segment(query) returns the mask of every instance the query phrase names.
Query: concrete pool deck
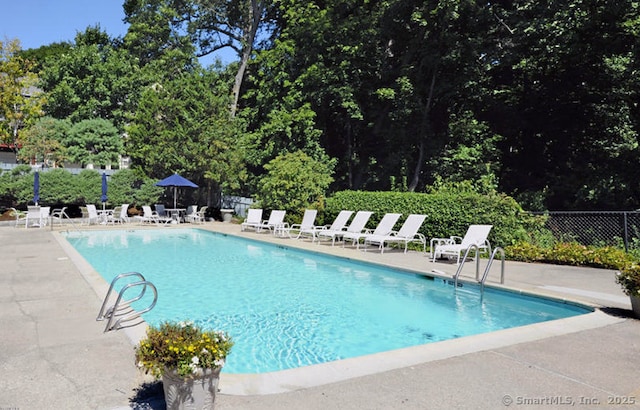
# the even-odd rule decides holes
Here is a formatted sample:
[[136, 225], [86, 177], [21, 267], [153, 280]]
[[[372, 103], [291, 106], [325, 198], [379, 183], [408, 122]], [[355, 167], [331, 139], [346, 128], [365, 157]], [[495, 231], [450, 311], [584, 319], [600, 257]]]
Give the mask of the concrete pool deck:
[[[613, 271], [593, 269], [507, 262], [505, 270], [505, 287], [587, 304], [601, 308], [587, 315], [359, 358], [264, 375], [222, 375], [216, 405], [217, 409], [391, 409], [460, 408], [491, 409], [507, 407], [522, 408], [564, 408], [571, 404], [579, 408], [639, 408], [640, 403], [640, 321], [630, 317], [630, 302], [615, 282]], [[0, 408], [39, 409], [91, 409], [164, 408], [158, 387], [134, 367], [132, 342], [143, 333], [142, 325], [125, 331], [103, 333], [104, 323], [94, 321], [108, 286], [61, 238], [58, 231], [65, 228], [27, 229], [2, 226], [0, 232], [2, 243], [0, 285]], [[425, 254], [414, 252], [362, 252], [325, 243], [318, 244], [241, 231], [239, 225], [211, 222], [196, 227], [355, 259], [381, 263], [438, 276], [452, 276], [457, 266], [444, 262], [431, 263]], [[495, 285], [499, 278], [500, 264], [495, 262], [487, 284]], [[471, 281], [475, 273], [474, 263], [467, 263], [462, 276]], [[132, 223], [126, 229], [146, 229]]]

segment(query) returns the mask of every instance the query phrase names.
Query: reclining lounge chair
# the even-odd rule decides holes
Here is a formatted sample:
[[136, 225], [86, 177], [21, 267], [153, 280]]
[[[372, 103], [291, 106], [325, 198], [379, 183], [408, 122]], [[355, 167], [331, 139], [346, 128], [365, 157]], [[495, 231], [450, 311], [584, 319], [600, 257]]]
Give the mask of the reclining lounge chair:
[[368, 244], [377, 244], [381, 252], [383, 254], [385, 245], [395, 243], [404, 244], [404, 253], [407, 253], [408, 244], [412, 242], [417, 242], [423, 244], [423, 252], [426, 252], [426, 239], [423, 234], [419, 233], [418, 231], [426, 218], [426, 215], [411, 214], [407, 218], [398, 232], [392, 232], [388, 235], [367, 235], [364, 240], [365, 250]]
[[487, 238], [493, 225], [470, 225], [464, 237], [452, 236], [449, 238], [433, 238], [431, 241], [433, 263], [438, 257], [447, 256], [455, 256], [457, 259], [456, 263], [459, 264], [461, 253], [473, 246], [477, 247], [476, 253], [483, 252], [491, 253], [491, 248], [490, 243]]

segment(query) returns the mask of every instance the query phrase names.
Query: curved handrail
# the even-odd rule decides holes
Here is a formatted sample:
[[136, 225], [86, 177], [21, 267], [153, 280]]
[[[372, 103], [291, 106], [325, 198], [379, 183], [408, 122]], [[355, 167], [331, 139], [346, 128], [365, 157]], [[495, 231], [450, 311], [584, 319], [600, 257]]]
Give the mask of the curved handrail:
[[463, 258], [462, 261], [458, 266], [458, 268], [454, 276], [454, 289], [457, 289], [458, 279], [459, 276], [462, 270], [464, 264], [467, 258], [469, 253], [472, 248], [475, 248], [476, 254], [476, 278], [478, 277], [479, 265], [479, 259], [478, 255], [479, 251], [479, 247], [475, 244], [471, 244], [466, 250]]
[[[125, 277], [136, 276], [142, 281], [146, 280], [142, 274], [138, 272], [129, 272], [120, 274], [113, 278], [100, 310], [98, 315], [96, 319], [98, 321], [104, 320], [107, 316], [115, 312], [115, 309], [108, 309], [105, 313], [105, 309], [111, 293], [117, 281]], [[143, 287], [142, 293], [136, 298], [132, 299], [126, 302], [129, 303], [134, 302], [142, 298], [144, 294], [145, 290]]]
[[[104, 331], [105, 332], [112, 330], [117, 330], [123, 327], [121, 323], [135, 319], [139, 317], [143, 314], [149, 311], [156, 305], [158, 293], [156, 288], [152, 283], [145, 280], [145, 281], [136, 282], [125, 285], [121, 290], [111, 311], [115, 313], [118, 309], [123, 297], [124, 293], [130, 288], [138, 286], [142, 286], [143, 288], [141, 295], [145, 293], [147, 287], [151, 288], [154, 294], [153, 302], [146, 308], [139, 311], [135, 311], [135, 314], [128, 316], [122, 313], [121, 316], [112, 326], [113, 319], [116, 315], [113, 313], [110, 315]], [[130, 309], [126, 314], [133, 312]], [[123, 302], [127, 305], [128, 301]], [[139, 300], [140, 297], [134, 300]]]
[[481, 288], [481, 298], [483, 295], [485, 283], [489, 273], [492, 264], [494, 259], [495, 259], [496, 253], [500, 252], [501, 256], [501, 270], [500, 283], [504, 285], [504, 275], [505, 257], [505, 253], [503, 249], [497, 246], [492, 253], [482, 277], [480, 282]]

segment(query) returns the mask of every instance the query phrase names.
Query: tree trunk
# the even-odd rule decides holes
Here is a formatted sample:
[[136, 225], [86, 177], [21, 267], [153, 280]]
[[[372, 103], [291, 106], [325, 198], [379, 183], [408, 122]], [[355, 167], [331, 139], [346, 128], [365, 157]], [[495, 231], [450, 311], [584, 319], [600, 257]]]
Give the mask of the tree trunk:
[[233, 90], [233, 100], [231, 106], [230, 117], [235, 117], [237, 110], [241, 87], [251, 54], [253, 50], [253, 46], [258, 28], [263, 14], [265, 5], [261, 0], [251, 0], [251, 7], [250, 26], [244, 31], [241, 60], [235, 79]]
[[432, 103], [436, 79], [436, 70], [434, 70], [432, 75], [429, 93], [423, 112], [423, 119], [422, 136], [421, 134], [418, 150], [418, 158], [414, 168], [413, 177], [408, 187], [409, 192], [414, 192], [418, 185], [422, 171], [423, 163], [424, 159], [425, 141], [428, 135], [429, 123], [429, 116]]

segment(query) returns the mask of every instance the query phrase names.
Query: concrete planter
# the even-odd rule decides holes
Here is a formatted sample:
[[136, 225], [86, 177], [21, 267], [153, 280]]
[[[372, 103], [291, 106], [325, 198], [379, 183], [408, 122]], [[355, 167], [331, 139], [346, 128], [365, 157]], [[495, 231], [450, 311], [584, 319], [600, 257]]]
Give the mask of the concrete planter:
[[218, 389], [218, 384], [221, 368], [215, 369], [206, 369], [201, 377], [189, 378], [184, 378], [178, 375], [176, 370], [167, 370], [162, 377], [166, 406], [167, 410], [185, 410], [189, 409], [208, 410], [213, 410], [216, 393]]
[[222, 217], [222, 221], [225, 223], [230, 223], [232, 219], [232, 217], [234, 210], [232, 209], [220, 209], [220, 210]]
[[640, 296], [630, 296], [632, 308], [633, 313], [636, 318], [640, 318]]

